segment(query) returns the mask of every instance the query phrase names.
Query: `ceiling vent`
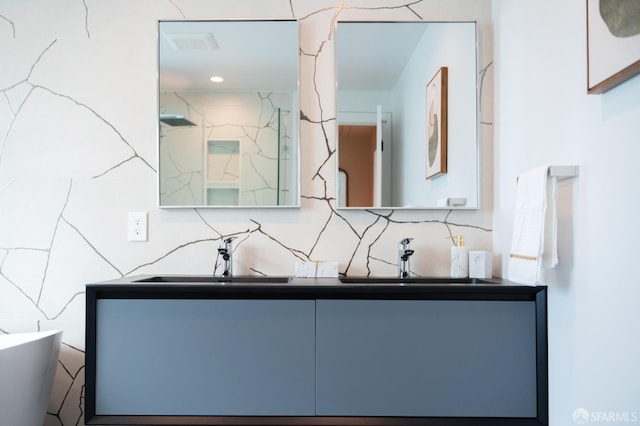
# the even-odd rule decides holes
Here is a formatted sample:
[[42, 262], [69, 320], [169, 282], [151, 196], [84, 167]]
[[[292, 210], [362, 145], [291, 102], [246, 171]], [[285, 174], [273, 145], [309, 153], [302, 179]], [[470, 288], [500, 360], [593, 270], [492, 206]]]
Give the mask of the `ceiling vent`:
[[214, 37], [211, 33], [189, 33], [181, 32], [171, 33], [165, 32], [163, 34], [172, 47], [177, 50], [214, 50], [218, 49], [218, 45]]

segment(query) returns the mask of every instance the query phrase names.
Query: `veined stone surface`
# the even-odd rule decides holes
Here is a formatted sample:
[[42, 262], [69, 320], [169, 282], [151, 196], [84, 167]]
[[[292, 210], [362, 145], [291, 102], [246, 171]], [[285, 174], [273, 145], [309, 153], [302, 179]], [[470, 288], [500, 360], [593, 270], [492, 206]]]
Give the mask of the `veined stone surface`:
[[[450, 235], [465, 234], [468, 247], [491, 251], [492, 157], [492, 131], [491, 2], [487, 0], [271, 0], [142, 0], [133, 2], [124, 0], [0, 1], [0, 179], [0, 334], [61, 327], [65, 333], [46, 425], [82, 425], [84, 394], [84, 284], [142, 273], [207, 274], [221, 271], [215, 248], [223, 238], [236, 235], [234, 272], [241, 274], [293, 275], [295, 261], [338, 261], [341, 275], [391, 275], [396, 273], [396, 244], [405, 236], [414, 237], [413, 272], [419, 275], [448, 275]], [[333, 30], [335, 20], [477, 20], [480, 33], [480, 99], [481, 209], [475, 211], [335, 210], [335, 163], [336, 127]], [[206, 19], [211, 18], [299, 18], [300, 27], [300, 137], [301, 209], [157, 209], [157, 93], [156, 26], [158, 19]], [[149, 212], [149, 242], [127, 242], [127, 212]]]

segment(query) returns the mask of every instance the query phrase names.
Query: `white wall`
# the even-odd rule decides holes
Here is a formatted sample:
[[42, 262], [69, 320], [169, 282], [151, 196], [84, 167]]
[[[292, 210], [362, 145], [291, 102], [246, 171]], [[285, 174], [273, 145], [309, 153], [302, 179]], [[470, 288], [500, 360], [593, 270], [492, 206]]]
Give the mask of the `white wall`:
[[[466, 198], [468, 207], [478, 207], [476, 177], [477, 173], [476, 142], [477, 130], [477, 107], [474, 101], [477, 90], [476, 82], [480, 78], [476, 71], [476, 26], [471, 23], [445, 24], [434, 23], [429, 25], [402, 74], [396, 87], [394, 108], [395, 116], [393, 131], [395, 140], [403, 140], [400, 149], [394, 150], [393, 166], [400, 179], [394, 179], [394, 205], [436, 206], [439, 199], [451, 197]], [[425, 118], [427, 114], [426, 86], [442, 66], [448, 67], [448, 135], [447, 173], [432, 179], [425, 179], [427, 154]]]
[[618, 420], [606, 424], [628, 424], [624, 419], [640, 424], [640, 308], [640, 280], [637, 267], [640, 201], [637, 188], [640, 176], [640, 76], [602, 95], [586, 95], [586, 7], [584, 1], [527, 0], [519, 1], [494, 0], [495, 56], [495, 172], [494, 249], [502, 258], [501, 272], [505, 274], [509, 250], [516, 176], [525, 170], [544, 164], [576, 164], [580, 166], [580, 177], [561, 183], [559, 193], [560, 264], [555, 270], [545, 271], [545, 283], [549, 285], [549, 357], [551, 426], [575, 425], [572, 417], [575, 409], [588, 410], [592, 423], [615, 419], [601, 412], [618, 414]]
[[[339, 0], [118, 0], [100, 1], [56, 0], [0, 1], [0, 242], [0, 333], [63, 328], [63, 348], [46, 426], [81, 425], [84, 376], [84, 284], [142, 273], [213, 273], [217, 266], [216, 249], [222, 237], [237, 236], [234, 272], [241, 274], [293, 274], [295, 260], [339, 260], [341, 273], [352, 275], [395, 275], [396, 246], [401, 237], [414, 236], [412, 268], [419, 275], [447, 275], [449, 271], [449, 234], [465, 233], [470, 248], [491, 249], [491, 185], [485, 187], [483, 209], [476, 211], [335, 211], [335, 88], [332, 32], [334, 20], [479, 20], [482, 33], [481, 69], [491, 69], [491, 0], [380, 0], [352, 1], [345, 9]], [[158, 19], [293, 18], [300, 19], [301, 61], [300, 87], [301, 183], [301, 209], [163, 210], [156, 208], [157, 132], [157, 84], [156, 31]], [[133, 211], [149, 212], [149, 242], [127, 242], [127, 213]], [[491, 152], [491, 108], [484, 108], [481, 141], [484, 154]], [[492, 166], [490, 157], [483, 160], [483, 182], [490, 182]], [[492, 93], [491, 78], [484, 78], [486, 93]], [[482, 104], [490, 105], [490, 95]]]

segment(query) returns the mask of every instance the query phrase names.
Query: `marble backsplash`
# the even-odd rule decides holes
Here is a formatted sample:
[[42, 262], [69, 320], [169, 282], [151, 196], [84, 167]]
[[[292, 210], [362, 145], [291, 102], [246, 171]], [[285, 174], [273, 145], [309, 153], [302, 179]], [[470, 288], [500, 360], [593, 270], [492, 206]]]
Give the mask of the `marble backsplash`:
[[[493, 161], [491, 0], [343, 0], [136, 0], [28, 0], [19, 2], [0, 1], [0, 283], [0, 333], [59, 328], [65, 331], [47, 425], [82, 425], [84, 382], [84, 284], [141, 273], [213, 273], [220, 269], [216, 248], [223, 237], [237, 236], [234, 271], [240, 274], [293, 275], [295, 261], [338, 260], [340, 273], [350, 275], [390, 275], [396, 272], [396, 243], [405, 236], [414, 237], [412, 267], [417, 275], [448, 275], [450, 235], [464, 233], [468, 247], [491, 251]], [[335, 210], [335, 88], [332, 35], [333, 23], [337, 18], [355, 20], [475, 20], [479, 21], [481, 102], [480, 131], [481, 175], [481, 209], [473, 211], [434, 210], [430, 211], [396, 210], [358, 211]], [[208, 18], [298, 18], [301, 32], [300, 135], [301, 208], [269, 209], [157, 209], [157, 92], [156, 25], [158, 19], [204, 19]], [[127, 212], [149, 212], [149, 241], [127, 242]]]

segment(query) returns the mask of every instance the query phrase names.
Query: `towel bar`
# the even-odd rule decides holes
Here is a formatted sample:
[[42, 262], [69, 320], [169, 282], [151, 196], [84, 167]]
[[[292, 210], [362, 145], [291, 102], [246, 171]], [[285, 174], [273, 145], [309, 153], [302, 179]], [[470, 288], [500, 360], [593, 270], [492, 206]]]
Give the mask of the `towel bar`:
[[562, 180], [579, 176], [579, 166], [564, 166], [550, 166], [548, 172], [549, 176], [558, 178], [558, 180]]

